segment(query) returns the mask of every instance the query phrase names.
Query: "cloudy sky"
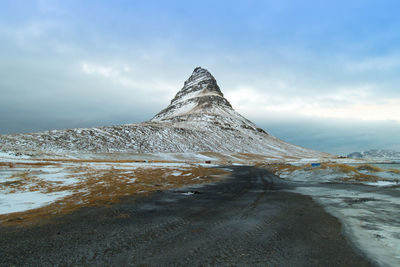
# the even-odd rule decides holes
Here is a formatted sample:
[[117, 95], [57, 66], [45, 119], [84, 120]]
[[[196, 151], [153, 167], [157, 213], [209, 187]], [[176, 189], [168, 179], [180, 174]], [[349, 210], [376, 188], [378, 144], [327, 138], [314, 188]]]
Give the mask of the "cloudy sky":
[[400, 149], [400, 28], [400, 1], [373, 0], [331, 1], [284, 0], [278, 1], [207, 1], [120, 1], [63, 1], [51, 0], [47, 1], [1, 0], [0, 8], [0, 134], [78, 127], [90, 127], [146, 121], [167, 105], [197, 65], [207, 68], [216, 78], [224, 94], [237, 111], [279, 138], [303, 146], [339, 154], [375, 148]]

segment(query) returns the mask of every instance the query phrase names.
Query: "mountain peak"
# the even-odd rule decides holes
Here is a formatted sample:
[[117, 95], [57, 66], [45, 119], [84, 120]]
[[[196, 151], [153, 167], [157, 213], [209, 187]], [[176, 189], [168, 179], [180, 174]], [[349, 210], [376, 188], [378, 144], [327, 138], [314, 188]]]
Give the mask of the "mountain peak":
[[215, 95], [219, 96], [223, 98], [223, 95], [218, 85], [216, 80], [208, 70], [200, 67], [196, 67], [193, 72], [191, 76], [184, 82], [184, 87], [177, 93], [175, 97], [171, 102], [171, 104], [180, 102], [195, 97], [203, 96], [208, 95]]
[[183, 87], [172, 100], [169, 106], [156, 115], [151, 121], [163, 121], [179, 116], [192, 113], [213, 113], [214, 108], [232, 109], [231, 104], [224, 97], [218, 85], [216, 80], [208, 70], [200, 67], [196, 67], [191, 75], [184, 83]]
[[[274, 160], [280, 160], [287, 156], [291, 159], [307, 157], [312, 158], [328, 156], [323, 153], [312, 151], [286, 143], [272, 136], [235, 111], [223, 95], [214, 77], [205, 69], [197, 67], [185, 82], [182, 89], [178, 92], [168, 107], [157, 114], [150, 122], [97, 128], [73, 129], [50, 131], [40, 133], [9, 135], [0, 135], [0, 150], [9, 151], [24, 151], [35, 154], [40, 150], [47, 154], [51, 151], [70, 151], [75, 153], [79, 151], [94, 152], [122, 152], [149, 153], [167, 152], [171, 153], [192, 152], [247, 153], [255, 153], [267, 155]], [[248, 155], [240, 155], [247, 159]]]
[[191, 76], [186, 80], [184, 84], [186, 85], [188, 83], [199, 82], [209, 80], [215, 80], [215, 79], [208, 70], [201, 67], [196, 67], [193, 71]]
[[208, 71], [208, 70], [203, 68], [199, 66], [195, 68], [192, 75], [195, 73], [204, 73], [210, 75], [211, 75]]

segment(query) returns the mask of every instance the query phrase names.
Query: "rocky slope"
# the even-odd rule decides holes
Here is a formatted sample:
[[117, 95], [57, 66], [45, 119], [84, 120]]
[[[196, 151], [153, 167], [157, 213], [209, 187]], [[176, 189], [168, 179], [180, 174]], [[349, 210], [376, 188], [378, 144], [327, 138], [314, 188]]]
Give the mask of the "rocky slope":
[[277, 158], [286, 157], [325, 157], [327, 154], [306, 149], [282, 141], [272, 136], [236, 112], [224, 97], [214, 77], [205, 69], [198, 67], [193, 72], [189, 79], [185, 81], [183, 88], [178, 92], [168, 107], [160, 112], [147, 122], [117, 126], [60, 130], [55, 130], [38, 133], [4, 135], [0, 136], [0, 146], [2, 151], [19, 151], [23, 152], [36, 151], [69, 152], [83, 151], [90, 152], [136, 152], [140, 153], [149, 152], [194, 152], [209, 151], [225, 153], [233, 153], [237, 152], [270, 155]]

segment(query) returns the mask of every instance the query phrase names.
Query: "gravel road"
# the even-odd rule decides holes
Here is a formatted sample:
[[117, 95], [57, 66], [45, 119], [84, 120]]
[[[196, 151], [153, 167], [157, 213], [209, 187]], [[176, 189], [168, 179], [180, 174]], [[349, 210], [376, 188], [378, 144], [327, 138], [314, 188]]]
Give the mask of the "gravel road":
[[371, 266], [371, 264], [350, 245], [342, 234], [342, 227], [336, 218], [328, 214], [309, 197], [279, 190], [288, 186], [266, 170], [250, 167], [228, 167], [234, 171], [232, 176], [217, 183], [200, 187], [158, 192], [149, 197], [136, 197], [126, 198], [120, 203], [109, 206], [83, 209], [56, 219], [44, 225], [29, 227], [0, 227], [0, 266], [7, 266]]

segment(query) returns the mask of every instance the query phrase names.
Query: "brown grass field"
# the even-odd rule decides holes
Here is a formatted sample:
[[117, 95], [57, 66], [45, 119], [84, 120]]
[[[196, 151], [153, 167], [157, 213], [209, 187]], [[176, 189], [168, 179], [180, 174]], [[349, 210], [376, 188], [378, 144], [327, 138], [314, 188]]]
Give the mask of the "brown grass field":
[[[299, 166], [295, 166], [287, 164], [263, 164], [258, 166], [273, 171], [277, 175], [278, 175], [284, 172], [293, 172], [297, 170], [303, 170], [308, 171], [326, 169], [330, 168], [346, 174], [350, 174], [350, 177], [345, 177], [341, 180], [348, 182], [375, 182], [379, 180], [386, 180], [372, 174], [372, 173], [387, 171], [391, 171], [396, 173], [400, 173], [400, 170], [384, 170], [380, 168], [368, 164], [364, 164], [359, 166], [353, 166], [345, 164], [333, 163], [322, 163], [320, 167], [312, 168], [310, 164]], [[368, 171], [370, 174], [359, 172], [361, 171]]]
[[[7, 225], [30, 225], [44, 222], [53, 217], [68, 213], [83, 207], [88, 207], [113, 204], [128, 196], [140, 195], [145, 196], [155, 191], [176, 188], [198, 184], [214, 182], [227, 175], [228, 171], [194, 165], [190, 165], [179, 167], [165, 167], [160, 164], [154, 166], [134, 167], [130, 168], [125, 166], [121, 169], [117, 164], [113, 167], [113, 163], [129, 163], [138, 161], [63, 160], [53, 160], [41, 162], [2, 162], [0, 168], [18, 168], [18, 172], [9, 177], [9, 181], [0, 183], [0, 190], [6, 190], [10, 194], [18, 192], [31, 192], [38, 191], [45, 194], [57, 192], [70, 192], [67, 196], [45, 206], [25, 211], [0, 215], [0, 223]], [[68, 173], [63, 180], [78, 179], [79, 182], [65, 184], [61, 181], [46, 180], [41, 178], [41, 174], [51, 175], [42, 170], [41, 167], [60, 167]], [[99, 163], [106, 163], [112, 167], [94, 168], [89, 164], [81, 164], [94, 162]]]

